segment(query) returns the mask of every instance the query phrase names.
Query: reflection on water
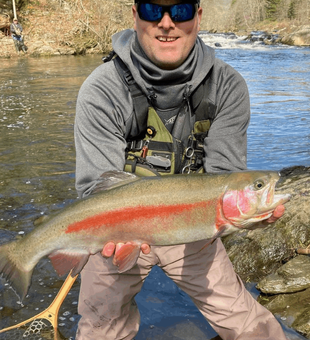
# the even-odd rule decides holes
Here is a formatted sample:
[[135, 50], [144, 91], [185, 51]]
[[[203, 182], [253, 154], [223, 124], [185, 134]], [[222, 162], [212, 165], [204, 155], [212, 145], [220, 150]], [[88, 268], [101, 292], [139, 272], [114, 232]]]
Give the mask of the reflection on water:
[[[101, 63], [100, 56], [95, 57], [83, 58], [70, 57], [39, 59], [1, 60], [0, 83], [0, 226], [0, 243], [12, 238], [15, 234], [22, 235], [33, 228], [33, 221], [45, 213], [49, 214], [60, 209], [77, 198], [74, 186], [75, 156], [73, 137], [73, 126], [77, 93], [81, 84], [86, 77], [97, 65]], [[4, 327], [26, 319], [45, 309], [51, 302], [60, 287], [61, 283], [48, 261], [44, 259], [35, 269], [31, 288], [22, 308], [14, 292], [0, 285], [0, 329]], [[73, 334], [78, 318], [76, 313], [78, 285], [75, 285], [61, 310], [60, 317], [61, 328], [67, 330], [68, 335]]]
[[[1, 214], [0, 227], [5, 227], [7, 223], [14, 226], [19, 220], [19, 228], [32, 227], [31, 219], [42, 212], [47, 212], [59, 209], [66, 202], [76, 198], [74, 183], [75, 158], [73, 136], [73, 126], [75, 110], [75, 103], [79, 87], [85, 78], [100, 62], [100, 56], [87, 58], [61, 57], [63, 58], [5, 60], [1, 60], [0, 93], [0, 186]], [[20, 226], [21, 218], [26, 220]]]
[[259, 50], [217, 50], [217, 56], [235, 67], [245, 78], [249, 87], [251, 102], [251, 122], [248, 132], [249, 139], [248, 156], [248, 167], [252, 169], [262, 169], [279, 170], [284, 167], [298, 165], [310, 166], [310, 80], [310, 49], [276, 49], [265, 49]]
[[[73, 135], [75, 104], [79, 88], [85, 78], [102, 61], [100, 56], [81, 57], [27, 58], [13, 60], [1, 60], [0, 71], [0, 244], [18, 235], [20, 237], [33, 228], [33, 221], [44, 213], [58, 211], [77, 198], [74, 185], [75, 157]], [[286, 166], [299, 164], [310, 165], [310, 144], [309, 131], [310, 109], [309, 105], [310, 89], [309, 59], [310, 51], [297, 49], [281, 50], [272, 49], [256, 51], [237, 49], [217, 49], [216, 55], [231, 64], [243, 74], [249, 85], [253, 115], [249, 133], [249, 168], [278, 169]], [[23, 307], [12, 290], [8, 289], [4, 282], [0, 283], [0, 329], [4, 327], [25, 319], [45, 309], [51, 302], [62, 282], [57, 277], [48, 260], [43, 259], [34, 271], [33, 282]], [[60, 312], [61, 331], [68, 337], [73, 336], [78, 318], [76, 309], [78, 289], [77, 281]], [[168, 285], [170, 281], [157, 272], [156, 278], [151, 275], [144, 290], [138, 295], [138, 302], [143, 308], [142, 331], [153, 319], [154, 309], [144, 308], [142, 296], [148, 296], [148, 287], [161, 284]], [[177, 288], [173, 288], [171, 295], [186, 305], [189, 317], [199, 321], [197, 310]], [[173, 318], [173, 306], [168, 305], [166, 312]]]

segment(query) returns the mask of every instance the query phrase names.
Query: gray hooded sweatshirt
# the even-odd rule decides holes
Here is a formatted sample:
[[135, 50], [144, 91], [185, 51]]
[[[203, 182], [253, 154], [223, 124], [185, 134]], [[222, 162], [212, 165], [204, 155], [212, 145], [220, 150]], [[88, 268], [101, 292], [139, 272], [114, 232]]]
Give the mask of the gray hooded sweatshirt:
[[[152, 63], [146, 55], [139, 44], [135, 31], [128, 29], [114, 35], [112, 39], [113, 49], [126, 65], [137, 83], [145, 95], [154, 98], [152, 105], [173, 136], [176, 122], [183, 124], [185, 131], [190, 132], [192, 122], [189, 114], [180, 119], [180, 107], [184, 106], [185, 101], [195, 90], [205, 77], [210, 77], [212, 85], [207, 99], [216, 107], [216, 116], [212, 124], [208, 135], [204, 141], [204, 167], [206, 172], [246, 170], [246, 162], [247, 144], [246, 133], [250, 117], [250, 107], [248, 91], [244, 80], [239, 73], [230, 66], [215, 57], [213, 49], [205, 45], [198, 36], [195, 45], [188, 57], [182, 65], [173, 70], [163, 70]], [[101, 65], [93, 71], [83, 84], [79, 92], [77, 104], [75, 125], [76, 163], [76, 187], [80, 197], [89, 195], [100, 181], [100, 175], [106, 171], [115, 170], [123, 170], [125, 162], [126, 137], [133, 128], [133, 119], [134, 115], [132, 98], [127, 87], [117, 71], [113, 61]]]

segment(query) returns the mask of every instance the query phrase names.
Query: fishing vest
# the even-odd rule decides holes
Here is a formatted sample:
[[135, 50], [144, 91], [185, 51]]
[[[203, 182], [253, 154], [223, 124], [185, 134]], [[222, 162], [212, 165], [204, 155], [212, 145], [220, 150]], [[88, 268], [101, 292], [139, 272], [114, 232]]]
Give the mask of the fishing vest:
[[22, 33], [19, 27], [13, 23], [12, 25], [14, 26], [15, 33], [13, 33], [17, 36], [21, 36]]
[[118, 58], [113, 50], [108, 57], [103, 58], [103, 63], [112, 60], [112, 59], [121, 78], [126, 85], [132, 98], [134, 113], [133, 121], [134, 129], [130, 129], [126, 138], [127, 142], [125, 167], [124, 171], [130, 172], [140, 176], [157, 176], [184, 173], [188, 174], [194, 172], [203, 172], [204, 140], [207, 137], [211, 124], [215, 117], [217, 108], [215, 104], [214, 95], [211, 86], [211, 80], [212, 68], [203, 81], [191, 95], [188, 99], [188, 103], [190, 106], [189, 115], [191, 115], [191, 126], [187, 135], [177, 138], [172, 134], [168, 130], [152, 105], [152, 98], [145, 95], [135, 81], [127, 67], [119, 57]]

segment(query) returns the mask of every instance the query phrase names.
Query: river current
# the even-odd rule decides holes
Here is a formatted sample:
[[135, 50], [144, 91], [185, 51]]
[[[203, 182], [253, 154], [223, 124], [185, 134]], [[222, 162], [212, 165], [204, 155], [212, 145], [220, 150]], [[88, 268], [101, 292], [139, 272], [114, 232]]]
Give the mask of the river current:
[[[68, 57], [1, 59], [0, 66], [0, 244], [17, 235], [23, 235], [33, 228], [33, 221], [42, 215], [57, 211], [78, 198], [74, 188], [75, 154], [74, 150], [73, 129], [76, 100], [79, 88], [91, 71], [101, 64], [101, 56]], [[250, 92], [252, 116], [248, 134], [248, 168], [253, 169], [279, 170], [285, 167], [297, 165], [310, 166], [310, 49], [284, 46], [266, 46], [259, 42], [253, 43], [246, 42], [243, 38], [218, 35], [200, 34], [205, 42], [215, 48], [217, 57], [228, 63], [238, 70], [246, 80]], [[155, 325], [166, 320], [168, 324], [176, 320], [192, 320], [210, 338], [215, 335], [201, 318], [189, 299], [168, 279], [163, 276], [158, 269], [154, 269], [137, 298], [142, 317], [141, 330], [136, 340], [146, 339], [146, 332], [150, 332], [150, 325]], [[19, 303], [13, 292], [9, 292], [4, 282], [0, 280], [0, 329], [22, 319], [33, 315], [47, 306], [59, 287], [59, 280], [45, 260], [39, 267], [37, 276], [32, 287], [33, 291], [27, 301], [27, 312]], [[61, 329], [66, 336], [73, 338], [78, 318], [76, 310], [78, 285], [67, 299], [62, 311], [62, 324]], [[42, 298], [36, 301], [36, 310], [30, 306], [36, 294]]]

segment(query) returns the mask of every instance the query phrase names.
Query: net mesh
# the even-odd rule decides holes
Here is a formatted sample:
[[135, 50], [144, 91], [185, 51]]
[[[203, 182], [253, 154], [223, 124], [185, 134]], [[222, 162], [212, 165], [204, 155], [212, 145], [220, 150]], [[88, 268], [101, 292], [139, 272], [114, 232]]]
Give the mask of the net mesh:
[[0, 333], [0, 340], [21, 340], [25, 339], [30, 340], [55, 340], [55, 335], [54, 329], [52, 325], [48, 320], [44, 319], [36, 319], [22, 326], [3, 332], [5, 333]]

